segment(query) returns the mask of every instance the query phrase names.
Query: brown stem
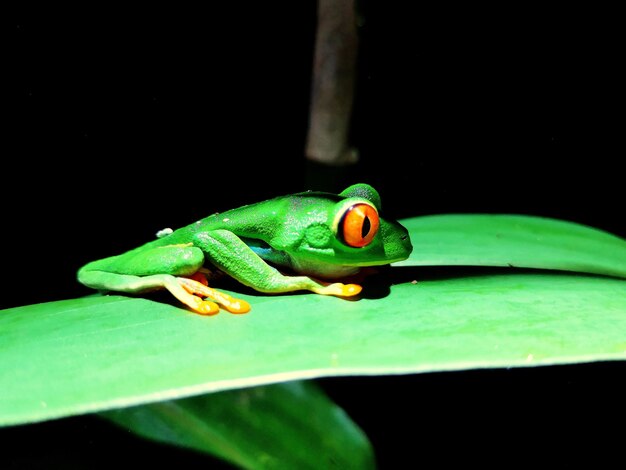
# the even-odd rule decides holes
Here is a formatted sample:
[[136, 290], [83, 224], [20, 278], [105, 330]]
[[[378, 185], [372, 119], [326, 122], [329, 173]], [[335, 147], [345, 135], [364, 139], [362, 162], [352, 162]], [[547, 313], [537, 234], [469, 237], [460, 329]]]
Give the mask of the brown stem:
[[358, 43], [357, 36], [354, 0], [318, 0], [318, 21], [315, 48], [310, 116], [306, 147], [306, 155], [309, 160], [335, 165], [343, 165], [357, 162], [357, 151], [349, 147], [348, 136], [354, 94], [355, 68]]

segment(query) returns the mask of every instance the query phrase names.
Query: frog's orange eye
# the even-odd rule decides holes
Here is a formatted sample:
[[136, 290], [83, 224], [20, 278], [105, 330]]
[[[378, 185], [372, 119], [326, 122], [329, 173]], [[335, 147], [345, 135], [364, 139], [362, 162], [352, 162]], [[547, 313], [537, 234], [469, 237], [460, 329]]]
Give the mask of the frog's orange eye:
[[340, 236], [347, 245], [358, 248], [366, 246], [372, 241], [378, 230], [379, 226], [379, 218], [375, 209], [370, 205], [363, 203], [359, 203], [350, 207], [344, 214], [340, 223]]

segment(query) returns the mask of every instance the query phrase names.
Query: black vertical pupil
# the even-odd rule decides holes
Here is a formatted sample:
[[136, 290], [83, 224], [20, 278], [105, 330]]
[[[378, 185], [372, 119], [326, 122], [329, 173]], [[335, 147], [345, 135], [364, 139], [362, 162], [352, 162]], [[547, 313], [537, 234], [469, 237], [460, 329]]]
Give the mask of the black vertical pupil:
[[364, 238], [367, 236], [371, 228], [371, 223], [368, 216], [365, 216], [361, 230], [361, 237]]

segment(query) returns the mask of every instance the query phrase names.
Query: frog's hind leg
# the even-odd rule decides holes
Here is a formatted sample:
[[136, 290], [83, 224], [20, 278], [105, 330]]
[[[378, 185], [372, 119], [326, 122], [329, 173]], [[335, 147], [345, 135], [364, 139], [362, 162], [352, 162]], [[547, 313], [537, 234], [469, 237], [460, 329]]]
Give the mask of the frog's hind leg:
[[180, 301], [196, 312], [205, 315], [210, 315], [218, 313], [219, 307], [215, 302], [204, 300], [195, 293], [202, 294], [202, 292], [192, 292], [185, 284], [190, 280], [181, 276], [191, 276], [200, 269], [204, 261], [204, 255], [199, 248], [190, 246], [165, 246], [139, 252], [130, 252], [126, 254], [90, 263], [81, 269], [78, 274], [78, 280], [85, 285], [92, 288], [103, 290], [131, 293], [138, 293], [165, 288]]
[[81, 271], [79, 274], [79, 281], [90, 287], [105, 290], [129, 293], [140, 293], [165, 288], [180, 301], [197, 313], [205, 315], [212, 315], [219, 312], [219, 306], [214, 302], [208, 300], [204, 300], [200, 297], [189, 292], [183, 287], [185, 278], [177, 277], [167, 274], [158, 274], [147, 276], [140, 276], [120, 274], [97, 271]]

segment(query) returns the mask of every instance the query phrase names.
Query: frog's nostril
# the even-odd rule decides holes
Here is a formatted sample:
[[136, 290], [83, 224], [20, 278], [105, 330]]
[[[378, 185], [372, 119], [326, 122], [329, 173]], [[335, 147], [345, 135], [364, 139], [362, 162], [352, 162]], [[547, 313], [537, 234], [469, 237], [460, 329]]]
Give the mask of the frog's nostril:
[[401, 240], [403, 240], [403, 241], [407, 239], [408, 237], [408, 235], [403, 235], [402, 237], [401, 235]]

